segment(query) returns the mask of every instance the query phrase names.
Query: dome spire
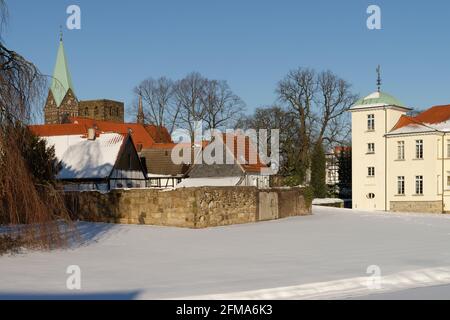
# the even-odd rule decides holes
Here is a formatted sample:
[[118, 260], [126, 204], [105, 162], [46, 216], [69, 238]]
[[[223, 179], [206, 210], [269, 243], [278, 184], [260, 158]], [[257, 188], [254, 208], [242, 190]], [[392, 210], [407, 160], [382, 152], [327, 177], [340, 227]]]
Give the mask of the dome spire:
[[60, 34], [59, 32], [60, 38], [60, 42], [63, 42], [63, 29], [61, 24], [60, 26]]
[[377, 88], [378, 92], [381, 92], [381, 82], [382, 84], [381, 77], [381, 67], [379, 64], [376, 70], [377, 74]]

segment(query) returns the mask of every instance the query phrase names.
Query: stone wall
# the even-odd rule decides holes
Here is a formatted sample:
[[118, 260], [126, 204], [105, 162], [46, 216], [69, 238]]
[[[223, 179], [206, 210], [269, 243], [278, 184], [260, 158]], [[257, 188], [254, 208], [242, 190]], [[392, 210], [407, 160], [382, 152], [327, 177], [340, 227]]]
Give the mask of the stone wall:
[[[206, 187], [204, 188], [186, 188], [169, 191], [163, 191], [151, 189], [115, 190], [104, 194], [96, 192], [66, 193], [66, 201], [74, 219], [97, 222], [132, 224], [141, 224], [195, 228], [202, 228], [247, 223], [282, 218], [290, 216], [309, 215], [312, 209], [306, 206], [303, 194], [303, 190], [299, 188], [282, 190], [259, 190], [253, 187]], [[270, 199], [266, 201], [260, 199]]]
[[390, 201], [390, 210], [394, 212], [408, 212], [429, 213], [442, 213], [442, 201]]
[[116, 101], [104, 99], [99, 100], [79, 101], [79, 116], [101, 121], [111, 121], [123, 123], [124, 121], [124, 103]]
[[48, 95], [44, 109], [44, 116], [45, 124], [55, 124], [66, 123], [69, 117], [74, 116], [78, 116], [78, 101], [71, 89], [69, 89], [66, 94], [60, 106], [57, 105], [51, 90], [50, 89]]

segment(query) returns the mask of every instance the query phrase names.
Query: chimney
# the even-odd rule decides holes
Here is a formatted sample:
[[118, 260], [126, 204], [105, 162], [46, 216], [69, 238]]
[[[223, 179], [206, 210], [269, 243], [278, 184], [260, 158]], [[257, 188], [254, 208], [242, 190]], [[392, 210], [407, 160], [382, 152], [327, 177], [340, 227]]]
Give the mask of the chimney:
[[95, 141], [96, 137], [96, 130], [93, 128], [88, 128], [88, 140]]

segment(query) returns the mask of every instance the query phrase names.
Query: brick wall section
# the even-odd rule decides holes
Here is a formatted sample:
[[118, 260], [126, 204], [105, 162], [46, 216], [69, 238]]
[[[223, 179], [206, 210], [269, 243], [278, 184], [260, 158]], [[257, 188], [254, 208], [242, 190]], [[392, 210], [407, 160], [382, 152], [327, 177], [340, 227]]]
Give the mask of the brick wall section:
[[194, 228], [203, 228], [255, 222], [260, 220], [260, 211], [267, 210], [261, 206], [259, 199], [261, 192], [274, 194], [279, 201], [275, 204], [279, 213], [275, 218], [281, 218], [291, 216], [307, 215], [311, 214], [311, 208], [306, 207], [301, 189], [263, 191], [253, 187], [208, 187], [206, 188], [188, 188], [169, 191], [162, 191], [150, 189], [134, 190], [116, 190], [103, 194], [97, 192], [67, 193], [66, 198], [67, 204], [75, 219], [97, 222], [132, 224], [142, 224]]
[[430, 213], [442, 213], [442, 201], [390, 201], [390, 210], [394, 212], [400, 212], [425, 213], [423, 212]]
[[124, 121], [124, 103], [111, 100], [104, 99], [100, 100], [79, 101], [79, 116], [101, 121], [111, 121], [123, 123]]

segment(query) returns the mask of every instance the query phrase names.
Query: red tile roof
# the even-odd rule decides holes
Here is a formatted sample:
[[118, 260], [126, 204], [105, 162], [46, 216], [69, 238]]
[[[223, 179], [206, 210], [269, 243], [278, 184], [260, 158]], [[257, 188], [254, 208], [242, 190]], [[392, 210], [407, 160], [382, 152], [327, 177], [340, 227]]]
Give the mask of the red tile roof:
[[87, 134], [88, 128], [94, 128], [99, 132], [112, 132], [125, 135], [129, 133], [131, 134], [133, 141], [138, 151], [143, 148], [162, 148], [167, 147], [173, 144], [169, 133], [166, 128], [161, 128], [160, 130], [155, 126], [148, 125], [144, 126], [140, 124], [132, 123], [121, 123], [106, 121], [101, 121], [79, 117], [72, 117], [68, 119], [73, 123], [67, 124], [35, 125], [30, 127], [30, 130], [38, 136], [49, 136]]
[[402, 116], [392, 130], [396, 130], [411, 124], [435, 124], [439, 123], [444, 122], [450, 119], [450, 105], [441, 105], [439, 106], [435, 106], [413, 117], [404, 115]]
[[143, 125], [135, 123], [121, 123], [106, 121], [100, 121], [86, 118], [78, 117], [71, 117], [70, 120], [72, 123], [81, 125], [87, 128], [93, 127], [100, 131], [105, 132], [112, 132], [124, 134], [130, 133], [133, 139], [135, 145], [138, 150], [144, 148], [149, 148], [156, 143], [152, 136], [150, 134], [144, 127]]
[[83, 135], [87, 133], [87, 129], [85, 126], [74, 124], [51, 124], [47, 125], [32, 125], [28, 127], [35, 135], [43, 137], [53, 136], [68, 135]]
[[152, 125], [144, 125], [144, 127], [151, 136], [156, 143], [172, 143], [172, 140], [170, 134], [166, 128], [164, 127], [160, 127]]
[[[251, 142], [249, 136], [245, 136], [245, 146], [239, 145], [239, 143], [244, 137], [238, 135], [234, 135], [234, 146], [233, 155], [236, 160], [242, 167], [246, 172], [257, 173], [261, 172], [261, 169], [269, 167], [262, 163], [258, 153], [257, 149]], [[223, 141], [225, 145], [227, 142], [227, 134], [223, 134]], [[238, 156], [242, 155], [243, 154], [245, 159], [238, 159]], [[256, 163], [249, 163], [254, 162]]]

